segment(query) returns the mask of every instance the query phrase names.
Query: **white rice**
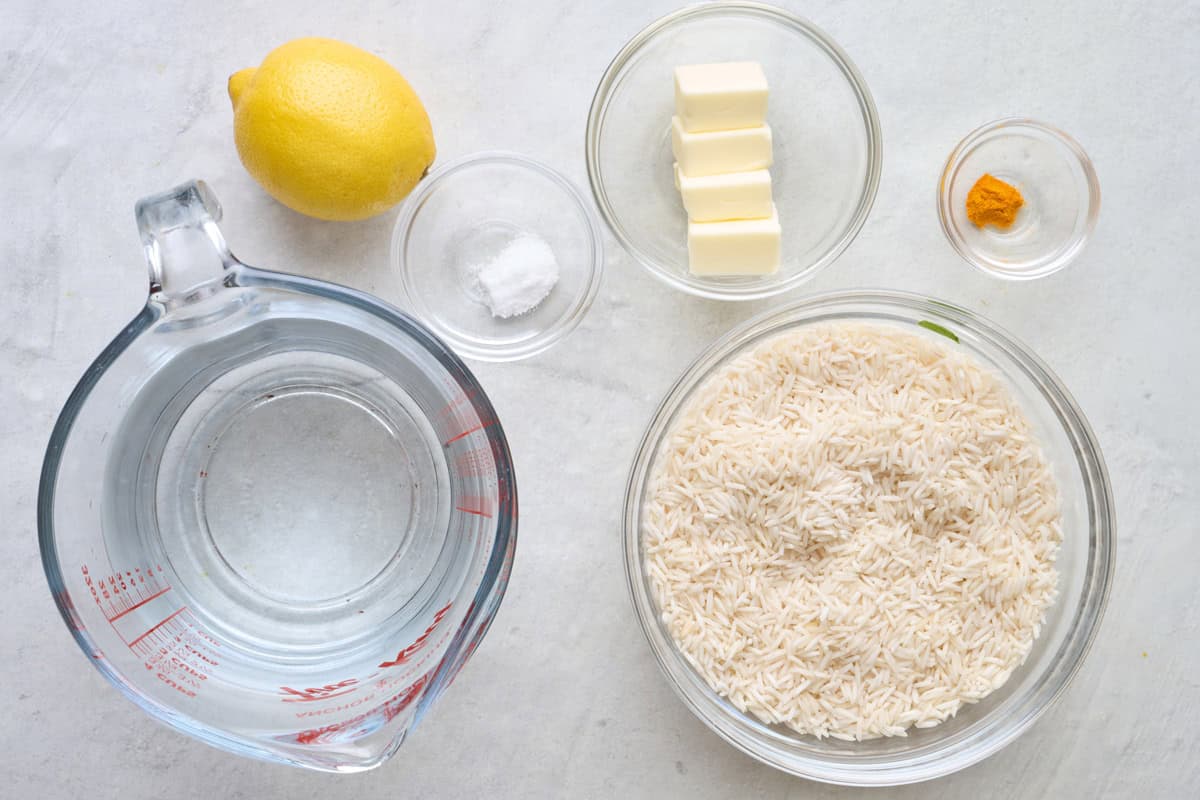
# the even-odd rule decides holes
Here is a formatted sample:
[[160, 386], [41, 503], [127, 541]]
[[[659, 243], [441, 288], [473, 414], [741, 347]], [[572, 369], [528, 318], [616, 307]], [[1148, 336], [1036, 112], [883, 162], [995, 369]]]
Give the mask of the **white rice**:
[[645, 565], [664, 622], [679, 648], [714, 690], [765, 723], [786, 725], [800, 733], [854, 740], [903, 734], [910, 726], [931, 727], [999, 688], [1025, 659], [1054, 598], [1061, 519], [1055, 482], [1027, 421], [1000, 379], [946, 340], [884, 325], [844, 322], [804, 328], [766, 340], [730, 362], [702, 386], [683, 410], [655, 462], [643, 528]]

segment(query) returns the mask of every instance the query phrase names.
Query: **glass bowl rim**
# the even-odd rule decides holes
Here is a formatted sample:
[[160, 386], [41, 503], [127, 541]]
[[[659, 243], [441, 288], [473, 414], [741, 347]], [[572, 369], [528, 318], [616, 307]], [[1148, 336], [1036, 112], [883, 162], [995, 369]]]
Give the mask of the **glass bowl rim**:
[[[638, 446], [628, 478], [622, 514], [622, 550], [627, 586], [636, 616], [661, 672], [684, 705], [722, 739], [755, 759], [793, 775], [832, 784], [855, 786], [891, 786], [919, 782], [951, 774], [996, 753], [1030, 727], [1061, 695], [1082, 664], [1097, 635], [1114, 578], [1116, 537], [1115, 503], [1108, 474], [1097, 440], [1082, 412], [1061, 381], [1039, 357], [1004, 330], [970, 310], [917, 294], [886, 290], [851, 290], [827, 293], [765, 311], [723, 335], [696, 357], [670, 388], [655, 411]], [[1011, 360], [1004, 370], [1017, 369], [1033, 381], [1053, 410], [1073, 448], [1083, 481], [1088, 517], [1088, 551], [1082, 591], [1073, 607], [1065, 610], [1071, 615], [1068, 631], [1038, 681], [1021, 703], [976, 735], [958, 742], [951, 751], [938, 748], [918, 756], [887, 756], [868, 764], [846, 764], [786, 749], [795, 737], [776, 732], [748, 715], [729, 711], [728, 704], [709, 688], [663, 629], [643, 569], [640, 544], [642, 500], [649, 472], [669, 423], [706, 377], [753, 342], [818, 319], [877, 317], [888, 310], [919, 314], [969, 331], [1004, 352]]]
[[[1054, 273], [1066, 267], [1076, 259], [1090, 240], [1097, 222], [1101, 203], [1101, 190], [1093, 162], [1079, 143], [1064, 131], [1052, 125], [1028, 117], [1010, 116], [988, 122], [971, 131], [958, 142], [948, 156], [938, 180], [937, 205], [939, 221], [945, 237], [959, 256], [973, 267], [990, 276], [1016, 281], [1034, 280]], [[963, 160], [984, 139], [1004, 128], [1029, 128], [1049, 136], [1065, 152], [1077, 160], [1081, 167], [1088, 185], [1086, 220], [1084, 229], [1061, 254], [1054, 258], [1039, 259], [1036, 269], [1016, 271], [1007, 268], [1000, 262], [987, 258], [973, 249], [959, 233], [953, 222], [953, 210], [950, 196], [953, 179]]]
[[[604, 269], [603, 241], [600, 226], [594, 210], [574, 184], [561, 173], [541, 162], [516, 152], [488, 150], [469, 154], [433, 170], [404, 201], [393, 229], [389, 254], [390, 266], [398, 271], [401, 292], [411, 313], [457, 352], [480, 361], [499, 362], [521, 360], [544, 352], [576, 328], [590, 309], [598, 293]], [[489, 346], [465, 339], [424, 313], [427, 307], [413, 288], [410, 275], [411, 268], [405, 253], [408, 241], [425, 199], [450, 176], [481, 166], [502, 165], [532, 172], [556, 185], [570, 198], [581, 217], [590, 247], [590, 262], [586, 266], [586, 281], [568, 314], [529, 339], [515, 344]]]
[[[790, 290], [814, 277], [839, 258], [859, 234], [871, 211], [879, 188], [882, 166], [882, 132], [877, 108], [863, 76], [845, 51], [824, 31], [805, 18], [778, 7], [745, 0], [734, 0], [726, 2], [712, 2], [685, 7], [658, 18], [642, 29], [622, 47], [606, 68], [595, 91], [588, 115], [585, 138], [585, 152], [589, 182], [594, 200], [607, 226], [627, 253], [648, 272], [671, 287], [693, 295], [710, 299], [739, 301], [765, 299]], [[605, 188], [600, 165], [600, 141], [611, 92], [627, 65], [644, 47], [661, 33], [681, 23], [697, 18], [729, 12], [743, 12], [751, 16], [775, 20], [797, 30], [821, 48], [842, 73], [858, 101], [867, 133], [867, 173], [854, 214], [838, 239], [821, 258], [803, 270], [767, 286], [754, 286], [744, 289], [726, 287], [669, 270], [638, 248], [619, 223]]]

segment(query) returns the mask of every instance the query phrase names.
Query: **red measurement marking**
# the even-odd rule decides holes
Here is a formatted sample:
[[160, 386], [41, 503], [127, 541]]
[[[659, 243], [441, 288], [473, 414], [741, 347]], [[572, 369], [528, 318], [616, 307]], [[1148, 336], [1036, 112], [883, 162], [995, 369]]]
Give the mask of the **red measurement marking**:
[[115, 621], [137, 609], [169, 591], [171, 587], [166, 587], [117, 614], [109, 619], [110, 623]]
[[453, 462], [456, 469], [460, 474], [474, 476], [488, 476], [494, 472], [493, 462], [488, 451], [479, 449], [473, 449], [462, 452], [455, 457]]
[[437, 416], [439, 419], [450, 415], [455, 409], [466, 401], [466, 397], [460, 397], [444, 405], [439, 411]]
[[459, 440], [473, 433], [495, 424], [491, 422], [486, 422], [469, 429], [453, 437], [445, 442], [443, 446], [448, 446], [454, 442]]
[[456, 510], [475, 515], [487, 518], [492, 518], [491, 514], [481, 510], [456, 506]]
[[428, 682], [430, 676], [428, 672], [411, 685], [386, 701], [379, 707], [338, 723], [297, 733], [294, 740], [299, 744], [307, 745], [324, 743], [336, 739], [338, 734], [351, 730], [378, 713], [382, 716], [382, 723], [386, 724], [395, 718], [409, 706], [420, 694]]
[[469, 391], [460, 393], [452, 400], [444, 405], [437, 416], [441, 418], [450, 414], [459, 407], [472, 405], [477, 402], [478, 394], [474, 389]]
[[358, 682], [355, 678], [350, 678], [334, 684], [330, 684], [320, 687], [312, 687], [298, 690], [284, 685], [279, 688], [284, 695], [283, 702], [309, 702], [333, 698], [348, 694], [354, 691]]
[[393, 660], [380, 663], [378, 667], [382, 669], [400, 665], [405, 663], [423, 647], [432, 633], [450, 610], [452, 602], [449, 602], [435, 613], [433, 621], [413, 643], [401, 649]]
[[132, 648], [159, 628], [187, 609], [187, 606], [183, 606], [138, 637], [132, 642], [128, 646]]

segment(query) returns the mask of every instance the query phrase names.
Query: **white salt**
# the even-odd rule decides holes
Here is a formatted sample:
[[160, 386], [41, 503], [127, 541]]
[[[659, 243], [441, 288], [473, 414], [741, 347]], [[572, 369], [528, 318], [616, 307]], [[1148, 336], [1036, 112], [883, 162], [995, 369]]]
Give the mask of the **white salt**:
[[543, 301], [557, 283], [559, 276], [559, 267], [552, 250], [546, 242], [536, 236], [521, 234], [507, 243], [502, 250], [474, 270], [481, 295], [495, 318], [507, 318], [527, 313]]

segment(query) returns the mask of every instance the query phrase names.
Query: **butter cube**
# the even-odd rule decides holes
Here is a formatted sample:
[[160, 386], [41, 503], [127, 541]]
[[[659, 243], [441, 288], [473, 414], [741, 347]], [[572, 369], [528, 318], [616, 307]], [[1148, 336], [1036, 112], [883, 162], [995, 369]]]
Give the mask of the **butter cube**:
[[723, 220], [750, 219], [771, 217], [773, 209], [771, 176], [766, 169], [745, 172], [729, 173], [698, 177], [682, 174], [676, 175], [683, 202], [690, 220], [697, 222], [707, 222]]
[[764, 275], [776, 272], [780, 264], [780, 246], [781, 228], [776, 210], [772, 205], [771, 215], [766, 219], [736, 220], [713, 222], [688, 222], [689, 267], [692, 274], [703, 276], [730, 275]]
[[676, 115], [672, 120], [672, 150], [682, 175], [695, 177], [734, 172], [743, 172], [768, 168], [772, 162], [772, 139], [770, 126], [764, 124], [756, 127], [713, 132], [692, 133], [684, 130], [680, 118]]
[[764, 123], [767, 114], [768, 84], [761, 65], [756, 62], [727, 62], [676, 67], [674, 74], [676, 110], [685, 130], [691, 132], [724, 130], [755, 127]]

